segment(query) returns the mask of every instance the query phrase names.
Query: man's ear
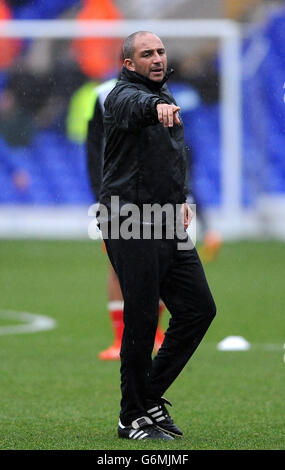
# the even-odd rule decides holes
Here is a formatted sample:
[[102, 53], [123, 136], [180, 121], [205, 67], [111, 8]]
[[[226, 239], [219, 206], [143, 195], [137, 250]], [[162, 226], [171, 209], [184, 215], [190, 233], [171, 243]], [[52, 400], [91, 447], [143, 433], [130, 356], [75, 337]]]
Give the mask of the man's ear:
[[133, 59], [124, 59], [124, 64], [127, 69], [131, 71], [135, 71], [135, 65], [133, 61], [131, 60]]

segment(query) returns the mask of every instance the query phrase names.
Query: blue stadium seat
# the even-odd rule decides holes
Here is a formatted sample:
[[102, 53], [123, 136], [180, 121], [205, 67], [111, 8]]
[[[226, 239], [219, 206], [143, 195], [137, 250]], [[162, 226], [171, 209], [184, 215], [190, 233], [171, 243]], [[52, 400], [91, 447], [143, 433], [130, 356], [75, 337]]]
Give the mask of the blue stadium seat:
[[28, 20], [33, 19], [52, 19], [58, 17], [61, 13], [70, 8], [77, 5], [80, 5], [80, 0], [40, 0], [27, 0], [24, 2], [14, 1], [12, 8], [14, 18], [23, 20], [26, 19]]

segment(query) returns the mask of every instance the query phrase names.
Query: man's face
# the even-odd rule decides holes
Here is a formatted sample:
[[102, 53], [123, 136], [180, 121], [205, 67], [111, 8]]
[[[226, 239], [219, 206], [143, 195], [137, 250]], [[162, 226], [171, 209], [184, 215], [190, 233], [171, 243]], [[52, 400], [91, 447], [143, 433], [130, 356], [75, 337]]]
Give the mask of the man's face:
[[164, 78], [167, 68], [167, 58], [164, 46], [161, 40], [155, 35], [151, 33], [136, 36], [134, 44], [134, 57], [126, 64], [127, 68], [140, 74], [154, 81], [159, 82]]

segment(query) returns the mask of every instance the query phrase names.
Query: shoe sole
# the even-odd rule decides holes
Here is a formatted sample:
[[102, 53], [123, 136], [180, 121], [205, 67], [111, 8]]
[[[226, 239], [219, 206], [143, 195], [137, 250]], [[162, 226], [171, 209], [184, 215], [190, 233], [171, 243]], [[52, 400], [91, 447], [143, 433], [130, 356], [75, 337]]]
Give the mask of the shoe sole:
[[[152, 437], [148, 438], [142, 439], [141, 440], [151, 440], [162, 441], [166, 441], [168, 442], [172, 440], [172, 439], [156, 438], [150, 438]], [[133, 439], [128, 437], [121, 436], [117, 436], [121, 439], [126, 439], [134, 441], [139, 441], [140, 439]]]
[[159, 425], [155, 424], [155, 425], [157, 428], [165, 433], [166, 433], [174, 437], [179, 437], [179, 438], [183, 437], [183, 434], [178, 434], [165, 429], [165, 428], [160, 427]]
[[[125, 434], [119, 434], [118, 432], [118, 436], [120, 439], [137, 440], [160, 440], [167, 441], [174, 440], [174, 437], [170, 436], [169, 434], [164, 432], [164, 431], [160, 429], [167, 437], [168, 438], [160, 437], [146, 437], [146, 435], [143, 439], [139, 439], [139, 435], [138, 438], [128, 436], [130, 435], [129, 434], [123, 435]], [[155, 427], [158, 429], [156, 426]]]

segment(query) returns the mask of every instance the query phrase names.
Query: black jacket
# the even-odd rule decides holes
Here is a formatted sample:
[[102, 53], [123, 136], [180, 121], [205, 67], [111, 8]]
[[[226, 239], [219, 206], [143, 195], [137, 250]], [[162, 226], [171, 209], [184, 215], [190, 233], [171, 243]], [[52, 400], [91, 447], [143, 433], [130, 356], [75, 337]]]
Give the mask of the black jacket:
[[104, 147], [105, 143], [104, 138], [103, 115], [103, 111], [101, 103], [99, 99], [97, 98], [92, 119], [89, 120], [88, 125], [88, 129], [86, 146], [87, 154], [87, 167], [89, 180], [92, 192], [93, 192], [94, 197], [98, 202], [100, 193], [102, 181], [103, 169], [103, 165]]
[[95, 200], [98, 201], [102, 184], [103, 172], [103, 165], [105, 145], [105, 141], [103, 121], [104, 109], [104, 101], [111, 90], [115, 85], [117, 79], [111, 79], [97, 86], [95, 90], [96, 98], [93, 115], [88, 124], [88, 128], [86, 146], [87, 166], [89, 181]]
[[187, 196], [187, 154], [184, 141], [184, 133], [183, 124], [180, 116], [181, 125], [175, 125], [171, 128], [166, 128], [158, 121], [156, 107], [159, 102], [172, 103], [176, 104], [165, 83], [168, 78], [168, 74], [162, 82], [155, 82], [123, 67], [118, 81], [116, 85], [106, 98], [105, 104], [104, 123], [106, 142], [104, 159], [103, 180], [100, 198], [100, 202], [108, 206], [111, 196], [119, 196], [121, 204], [128, 202], [140, 205], [144, 203], [176, 204], [183, 203]]

